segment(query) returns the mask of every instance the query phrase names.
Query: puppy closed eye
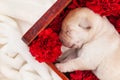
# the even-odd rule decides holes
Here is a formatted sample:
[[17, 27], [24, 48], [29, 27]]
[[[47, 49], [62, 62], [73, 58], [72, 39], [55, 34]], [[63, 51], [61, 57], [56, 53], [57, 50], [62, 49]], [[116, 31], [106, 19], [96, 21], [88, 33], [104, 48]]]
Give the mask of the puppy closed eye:
[[86, 30], [90, 30], [91, 28], [91, 26], [84, 26], [84, 27], [79, 24], [79, 28], [80, 27]]
[[85, 29], [90, 30], [91, 28], [91, 26], [87, 26], [86, 28], [85, 26]]

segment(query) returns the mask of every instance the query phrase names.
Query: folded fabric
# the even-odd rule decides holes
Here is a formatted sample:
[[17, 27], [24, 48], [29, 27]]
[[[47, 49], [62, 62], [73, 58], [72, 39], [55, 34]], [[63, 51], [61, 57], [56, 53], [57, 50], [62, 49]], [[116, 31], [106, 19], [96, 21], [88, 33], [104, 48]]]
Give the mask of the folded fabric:
[[1, 6], [0, 13], [0, 76], [1, 74], [0, 80], [38, 80], [61, 80], [61, 79], [49, 66], [44, 63], [40, 63], [35, 60], [30, 53], [28, 48], [26, 44], [21, 40], [21, 38], [23, 35], [47, 10], [56, 0], [25, 0], [27, 1], [19, 0], [4, 0], [0, 1], [0, 8]]

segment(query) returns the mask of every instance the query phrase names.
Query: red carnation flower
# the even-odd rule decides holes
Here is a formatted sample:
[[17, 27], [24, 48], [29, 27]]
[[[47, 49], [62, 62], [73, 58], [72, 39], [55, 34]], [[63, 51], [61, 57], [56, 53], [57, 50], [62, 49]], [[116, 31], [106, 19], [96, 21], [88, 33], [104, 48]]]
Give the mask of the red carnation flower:
[[70, 80], [98, 80], [94, 74], [90, 71], [74, 71], [76, 72], [72, 72], [70, 75]]
[[58, 57], [61, 53], [61, 43], [59, 39], [57, 34], [56, 33], [52, 31], [53, 30], [49, 28], [41, 32], [35, 40], [31, 43], [30, 47], [30, 51], [32, 54], [36, 59], [37, 60], [40, 62], [55, 62]]

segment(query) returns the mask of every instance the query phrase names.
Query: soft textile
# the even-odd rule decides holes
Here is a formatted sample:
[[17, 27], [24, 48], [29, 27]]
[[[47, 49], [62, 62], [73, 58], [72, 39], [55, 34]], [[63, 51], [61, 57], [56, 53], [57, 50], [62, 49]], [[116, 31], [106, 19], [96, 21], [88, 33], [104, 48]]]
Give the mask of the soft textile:
[[45, 13], [45, 11], [47, 11], [49, 7], [53, 5], [56, 0], [1, 0], [0, 3], [0, 41], [0, 75], [0, 80], [61, 80], [61, 78], [48, 66], [44, 63], [38, 63], [31, 55], [27, 46], [21, 39], [21, 38], [26, 31]]

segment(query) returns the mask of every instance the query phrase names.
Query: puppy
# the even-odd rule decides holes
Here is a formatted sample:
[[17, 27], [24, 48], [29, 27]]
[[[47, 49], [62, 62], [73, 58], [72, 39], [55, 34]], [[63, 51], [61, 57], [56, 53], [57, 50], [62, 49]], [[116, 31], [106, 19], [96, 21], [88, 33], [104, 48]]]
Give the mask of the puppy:
[[78, 8], [71, 11], [70, 12], [63, 21], [62, 28], [60, 34], [60, 40], [62, 41], [63, 45], [69, 48], [77, 50], [76, 52], [72, 53], [72, 55], [74, 54], [76, 55], [77, 53], [77, 56], [73, 58], [67, 60], [67, 58], [64, 62], [58, 63], [56, 65], [56, 67], [62, 72], [69, 72], [77, 70], [92, 70], [95, 75], [101, 80], [120, 80], [120, 37], [118, 33], [115, 29], [113, 25], [107, 20], [107, 18], [101, 16], [95, 13], [91, 10], [87, 8]]

